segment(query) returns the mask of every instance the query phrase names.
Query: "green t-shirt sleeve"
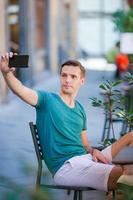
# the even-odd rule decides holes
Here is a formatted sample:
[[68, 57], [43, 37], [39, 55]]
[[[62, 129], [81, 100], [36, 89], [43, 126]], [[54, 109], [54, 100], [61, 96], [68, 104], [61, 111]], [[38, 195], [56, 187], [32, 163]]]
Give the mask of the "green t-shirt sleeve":
[[36, 90], [38, 96], [38, 100], [36, 106], [34, 107], [38, 108], [42, 106], [43, 105], [44, 106], [45, 105], [46, 97], [46, 92], [44, 91]]
[[83, 132], [85, 130], [87, 130], [87, 118], [86, 113], [83, 106], [77, 101], [76, 100], [78, 107], [78, 108], [82, 116], [83, 123], [82, 128]]
[[86, 130], [87, 130], [87, 119], [85, 111], [83, 110], [84, 121], [83, 122], [83, 131]]

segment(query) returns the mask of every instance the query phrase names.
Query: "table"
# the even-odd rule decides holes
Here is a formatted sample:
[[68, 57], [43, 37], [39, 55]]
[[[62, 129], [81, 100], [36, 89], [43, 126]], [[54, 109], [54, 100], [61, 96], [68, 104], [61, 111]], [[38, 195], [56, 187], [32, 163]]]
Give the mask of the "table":
[[115, 164], [123, 164], [124, 165], [129, 164], [133, 164], [133, 145], [131, 148], [131, 146], [127, 146], [129, 147], [126, 147], [119, 152], [115, 157], [114, 159], [113, 157], [112, 163]]

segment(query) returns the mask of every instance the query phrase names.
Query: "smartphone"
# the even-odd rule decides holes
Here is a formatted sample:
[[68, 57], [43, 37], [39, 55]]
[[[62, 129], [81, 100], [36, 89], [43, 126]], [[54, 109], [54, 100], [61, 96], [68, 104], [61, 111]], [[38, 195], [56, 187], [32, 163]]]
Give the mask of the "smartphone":
[[9, 58], [9, 65], [10, 69], [11, 67], [20, 68], [27, 68], [28, 67], [29, 55], [14, 55], [14, 56]]

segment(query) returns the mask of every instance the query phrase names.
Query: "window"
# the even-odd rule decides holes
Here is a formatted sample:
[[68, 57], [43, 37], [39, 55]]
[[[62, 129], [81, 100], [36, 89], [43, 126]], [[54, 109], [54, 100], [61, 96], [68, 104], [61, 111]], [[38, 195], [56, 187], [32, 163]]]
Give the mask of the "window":
[[105, 0], [92, 0], [94, 1], [86, 0], [78, 0], [79, 19], [78, 26], [78, 43], [79, 49], [81, 49], [87, 51], [90, 56], [101, 56], [105, 55], [108, 50], [113, 46], [119, 38], [119, 34], [116, 32], [114, 32], [114, 26], [111, 17], [112, 13], [116, 11], [118, 8], [122, 8], [122, 0], [109, 0], [111, 1]]

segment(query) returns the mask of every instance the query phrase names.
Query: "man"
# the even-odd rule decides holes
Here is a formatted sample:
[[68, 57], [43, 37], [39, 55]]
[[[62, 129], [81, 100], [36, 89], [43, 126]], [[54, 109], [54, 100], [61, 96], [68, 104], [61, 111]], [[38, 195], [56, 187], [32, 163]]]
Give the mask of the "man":
[[88, 186], [101, 190], [106, 190], [104, 191], [115, 189], [117, 181], [121, 175], [125, 172], [121, 166], [115, 166], [111, 164], [112, 158], [123, 148], [129, 145], [133, 145], [133, 131], [127, 134], [110, 146], [105, 149], [101, 152], [95, 149], [92, 149], [87, 139], [86, 122], [86, 114], [81, 104], [75, 100], [79, 88], [84, 84], [85, 76], [85, 70], [80, 62], [71, 60], [62, 64], [60, 72], [60, 83], [61, 85], [59, 94], [50, 93], [43, 91], [36, 91], [26, 87], [15, 77], [13, 73], [14, 69], [8, 67], [9, 57], [13, 57], [13, 53], [8, 54], [1, 56], [0, 63], [0, 69], [7, 84], [12, 91], [23, 100], [36, 108], [37, 117], [36, 122], [41, 142], [44, 159], [48, 167], [54, 178], [56, 184]]

